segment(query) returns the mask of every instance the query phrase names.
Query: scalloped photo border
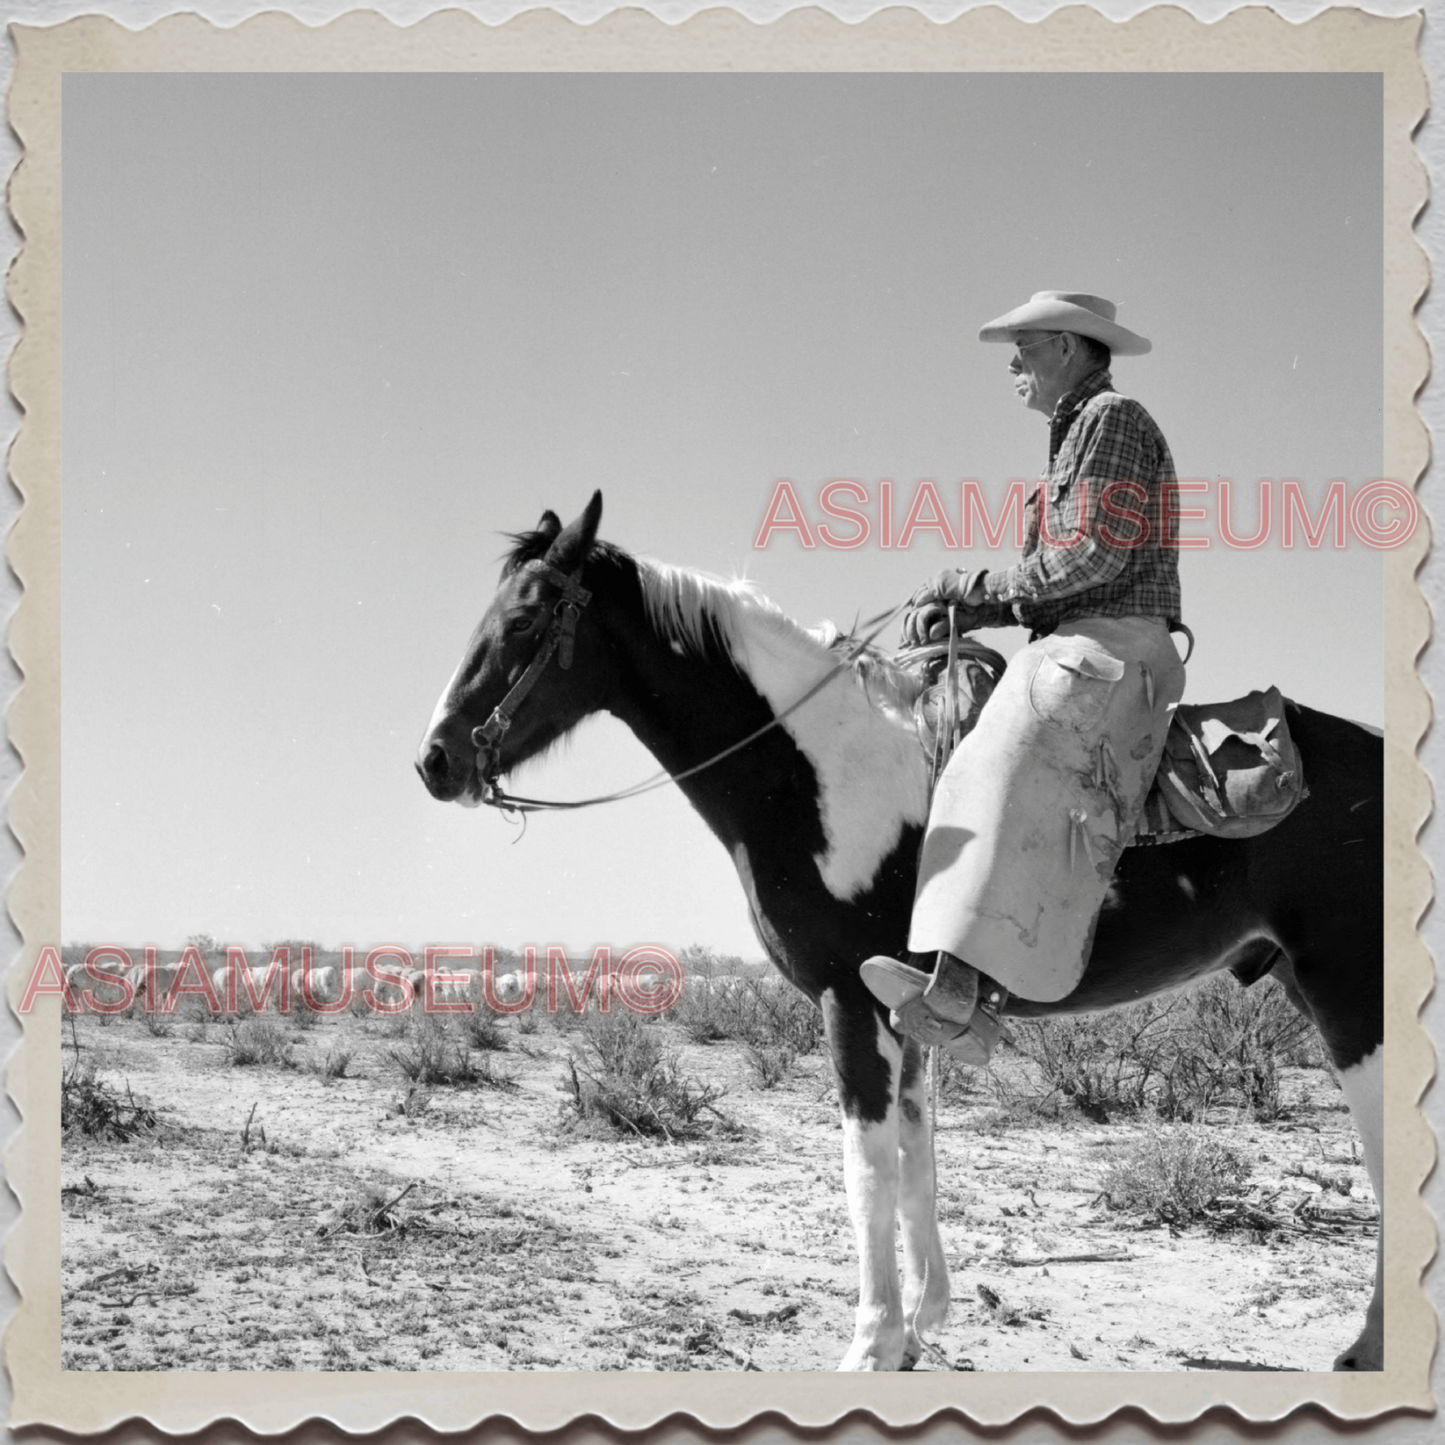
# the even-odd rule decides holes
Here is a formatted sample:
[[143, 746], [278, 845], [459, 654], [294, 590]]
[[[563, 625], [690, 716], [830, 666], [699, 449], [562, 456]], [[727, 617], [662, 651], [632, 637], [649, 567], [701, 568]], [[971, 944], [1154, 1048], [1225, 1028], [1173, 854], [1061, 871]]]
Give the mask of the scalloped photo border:
[[[9, 464], [24, 507], [9, 536], [8, 557], [25, 591], [8, 642], [24, 680], [8, 718], [25, 773], [11, 800], [10, 823], [26, 854], [7, 901], [25, 946], [9, 972], [12, 1007], [43, 941], [60, 939], [61, 74], [68, 71], [1345, 71], [1381, 73], [1384, 99], [1385, 475], [1417, 486], [1428, 457], [1428, 435], [1413, 401], [1427, 374], [1428, 350], [1413, 313], [1428, 283], [1428, 263], [1411, 227], [1426, 198], [1426, 173], [1411, 140], [1428, 102], [1418, 46], [1422, 17], [1385, 18], [1339, 9], [1298, 25], [1259, 7], [1205, 25], [1180, 9], [1158, 6], [1121, 25], [1079, 6], [1029, 24], [991, 7], [940, 25], [898, 8], [849, 25], [817, 10], [795, 11], [765, 26], [717, 9], [672, 27], [640, 11], [619, 11], [586, 28], [550, 12], [528, 12], [496, 27], [454, 10], [401, 29], [373, 12], [354, 12], [316, 30], [275, 12], [225, 30], [193, 15], [174, 16], [136, 33], [97, 15], [50, 27], [11, 26], [17, 61], [8, 110], [24, 156], [10, 180], [9, 202], [23, 241], [7, 287], [24, 332], [10, 359], [9, 384], [25, 416]], [[820, 1428], [862, 1412], [895, 1427], [944, 1415], [996, 1428], [1042, 1408], [1075, 1425], [1099, 1422], [1130, 1406], [1168, 1424], [1224, 1409], [1253, 1422], [1277, 1421], [1308, 1403], [1350, 1422], [1433, 1405], [1428, 1378], [1437, 1324], [1420, 1279], [1435, 1250], [1435, 1226], [1419, 1194], [1436, 1145], [1416, 1105], [1433, 1074], [1434, 1053], [1417, 1017], [1432, 984], [1432, 965], [1416, 926], [1432, 895], [1429, 871], [1415, 841], [1431, 806], [1430, 782], [1415, 758], [1431, 709], [1414, 664], [1429, 635], [1429, 611], [1413, 578], [1430, 545], [1426, 528], [1385, 558], [1387, 1091], [1386, 1266], [1388, 1369], [1374, 1374], [1187, 1373], [814, 1375], [810, 1374], [326, 1373], [90, 1373], [61, 1371], [59, 1079], [60, 1001], [46, 997], [28, 1017], [7, 1081], [24, 1123], [6, 1163], [22, 1212], [5, 1254], [21, 1300], [3, 1341], [14, 1392], [11, 1423], [94, 1433], [136, 1417], [177, 1433], [230, 1417], [270, 1434], [318, 1417], [359, 1432], [411, 1417], [448, 1432], [500, 1417], [537, 1432], [590, 1416], [630, 1430], [685, 1416], [717, 1429], [769, 1415]]]

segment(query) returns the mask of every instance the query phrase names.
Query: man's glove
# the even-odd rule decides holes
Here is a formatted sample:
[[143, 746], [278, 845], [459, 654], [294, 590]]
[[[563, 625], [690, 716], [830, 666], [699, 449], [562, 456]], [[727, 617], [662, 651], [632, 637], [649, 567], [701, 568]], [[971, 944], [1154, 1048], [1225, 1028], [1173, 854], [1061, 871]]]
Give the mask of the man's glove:
[[[955, 608], [955, 628], [960, 634], [980, 625], [983, 619], [981, 582], [986, 573], [985, 568], [972, 571], [950, 568], [942, 570], [914, 593], [903, 626], [903, 639], [906, 645], [915, 646], [946, 640], [948, 636], [948, 608], [951, 603]], [[965, 601], [972, 594], [974, 606]]]

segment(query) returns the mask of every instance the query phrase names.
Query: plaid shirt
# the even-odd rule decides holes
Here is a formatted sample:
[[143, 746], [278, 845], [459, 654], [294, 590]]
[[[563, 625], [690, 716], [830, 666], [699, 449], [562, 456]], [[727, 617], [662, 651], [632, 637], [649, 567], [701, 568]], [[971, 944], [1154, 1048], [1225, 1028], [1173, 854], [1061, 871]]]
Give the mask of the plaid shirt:
[[[987, 573], [983, 586], [987, 600], [981, 609], [996, 626], [1015, 621], [1029, 627], [1035, 637], [1048, 634], [1069, 618], [1085, 615], [1164, 617], [1171, 626], [1181, 619], [1177, 547], [1167, 544], [1178, 532], [1173, 516], [1175, 472], [1167, 441], [1142, 405], [1115, 392], [1109, 371], [1101, 368], [1061, 399], [1050, 422], [1050, 471], [1026, 504], [1027, 533], [1021, 562], [1009, 569]], [[1039, 495], [1047, 489], [1047, 499], [1041, 535]]]

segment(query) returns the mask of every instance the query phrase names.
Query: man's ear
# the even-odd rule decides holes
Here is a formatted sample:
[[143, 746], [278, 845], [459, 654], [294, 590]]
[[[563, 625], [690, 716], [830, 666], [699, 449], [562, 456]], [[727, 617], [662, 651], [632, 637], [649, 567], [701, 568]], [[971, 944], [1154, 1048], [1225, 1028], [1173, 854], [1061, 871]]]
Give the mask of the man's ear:
[[559, 571], [569, 573], [575, 571], [585, 560], [595, 540], [602, 511], [602, 495], [599, 489], [593, 495], [581, 515], [563, 529], [549, 547], [545, 560]]

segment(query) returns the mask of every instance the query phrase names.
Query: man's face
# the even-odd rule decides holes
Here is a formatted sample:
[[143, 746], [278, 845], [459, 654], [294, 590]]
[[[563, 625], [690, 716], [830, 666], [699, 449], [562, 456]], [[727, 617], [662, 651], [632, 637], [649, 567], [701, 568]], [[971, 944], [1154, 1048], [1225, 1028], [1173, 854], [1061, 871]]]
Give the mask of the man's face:
[[1015, 388], [1027, 407], [1051, 416], [1066, 387], [1064, 381], [1066, 363], [1061, 333], [1042, 331], [1024, 331], [1016, 335], [1014, 353], [1008, 365], [1015, 379]]

